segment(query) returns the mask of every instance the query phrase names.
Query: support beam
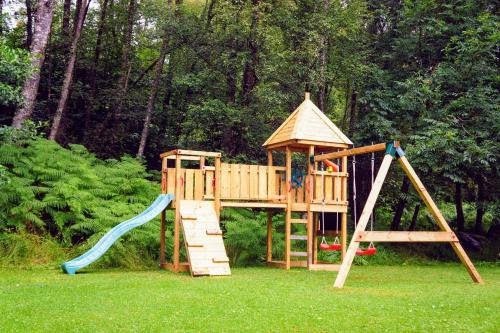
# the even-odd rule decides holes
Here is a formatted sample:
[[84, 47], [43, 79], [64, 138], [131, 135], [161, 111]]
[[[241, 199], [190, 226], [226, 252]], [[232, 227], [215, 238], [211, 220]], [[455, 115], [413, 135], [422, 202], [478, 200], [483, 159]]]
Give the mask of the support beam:
[[400, 231], [366, 231], [358, 233], [357, 238], [353, 241], [360, 242], [458, 242], [457, 236], [452, 232], [440, 231], [442, 232], [430, 232], [424, 231], [420, 232]]
[[[221, 200], [221, 183], [222, 185], [221, 176], [221, 158], [220, 156], [215, 158], [214, 185], [215, 183], [214, 194], [214, 206], [219, 223], [220, 223]], [[211, 185], [206, 185], [209, 186]]]
[[174, 232], [174, 238], [173, 261], [173, 272], [179, 272], [180, 252], [180, 218], [181, 220], [180, 211], [180, 205], [181, 191], [183, 191], [183, 182], [181, 178], [181, 159], [179, 155], [177, 155], [175, 166], [176, 172], [175, 200], [175, 209]]
[[[305, 197], [306, 201], [307, 217], [307, 251], [308, 255], [307, 258], [308, 268], [310, 268], [313, 263], [313, 248], [314, 244], [313, 229], [313, 213], [311, 210], [312, 193], [311, 192], [313, 188], [312, 183], [314, 168], [314, 163], [308, 162], [306, 181], [305, 184], [305, 189], [306, 193]], [[315, 147], [310, 145], [309, 150], [309, 156], [314, 156]]]
[[[393, 158], [390, 154], [386, 154], [383, 160], [378, 172], [370, 193], [368, 197], [355, 231], [353, 235], [353, 239], [357, 239], [359, 233], [364, 231], [366, 227], [383, 184], [393, 159]], [[334, 287], [339, 288], [343, 287], [357, 250], [359, 246], [359, 242], [352, 241], [350, 244], [342, 263], [334, 284]]]
[[[448, 232], [452, 232], [451, 229], [431, 197], [423, 184], [406, 158], [400, 154], [400, 158], [398, 160], [401, 166], [416, 190], [433, 216], [435, 220], [441, 229], [442, 230]], [[475, 268], [472, 262], [459, 242], [451, 242], [450, 244], [461, 261], [469, 273], [473, 281], [480, 284], [484, 283], [481, 277]]]
[[[350, 156], [386, 150], [387, 146], [387, 142], [378, 144], [349, 149], [336, 152], [329, 153], [321, 155], [314, 156], [314, 162], [318, 162], [322, 161], [326, 159], [333, 159], [342, 157], [346, 156]], [[394, 141], [392, 145], [396, 148], [400, 146], [398, 141]]]
[[271, 263], [272, 259], [272, 234], [273, 230], [272, 227], [273, 213], [272, 211], [268, 209], [267, 212], [267, 256], [266, 261]]
[[285, 227], [285, 269], [290, 270], [290, 255], [291, 251], [290, 247], [291, 245], [290, 239], [291, 231], [291, 225], [292, 203], [292, 193], [290, 190], [292, 173], [291, 169], [292, 157], [292, 153], [291, 149], [287, 145], [286, 150], [286, 178], [287, 204], [285, 222], [286, 226]]
[[[341, 216], [342, 217], [341, 222], [341, 258], [342, 262], [345, 257], [347, 248], [347, 212], [343, 212]], [[347, 202], [347, 177], [342, 178], [342, 195], [341, 200], [342, 200]], [[347, 175], [347, 162], [348, 164], [347, 156], [343, 156], [345, 157], [342, 157], [342, 172], [346, 173]]]

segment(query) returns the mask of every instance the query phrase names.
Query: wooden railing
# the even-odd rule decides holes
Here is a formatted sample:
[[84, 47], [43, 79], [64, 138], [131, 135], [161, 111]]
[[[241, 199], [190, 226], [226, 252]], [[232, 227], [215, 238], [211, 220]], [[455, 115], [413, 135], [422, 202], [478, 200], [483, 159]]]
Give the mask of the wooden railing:
[[[311, 180], [304, 180], [301, 187], [294, 188], [286, 182], [285, 167], [222, 163], [220, 184], [221, 188], [221, 200], [230, 201], [260, 201], [285, 202], [287, 191], [292, 191], [293, 203], [304, 203], [307, 189], [312, 188], [312, 203], [322, 203], [325, 197], [325, 204], [338, 204], [343, 205], [347, 203], [347, 192], [345, 179], [348, 174], [343, 172], [335, 173], [317, 171], [311, 176]], [[214, 166], [207, 166], [200, 169], [192, 169], [180, 168], [180, 174], [179, 183], [182, 188], [180, 192], [181, 199], [192, 200], [213, 200], [214, 196], [216, 183]], [[167, 168], [167, 193], [175, 193], [175, 186], [176, 172], [175, 168]]]

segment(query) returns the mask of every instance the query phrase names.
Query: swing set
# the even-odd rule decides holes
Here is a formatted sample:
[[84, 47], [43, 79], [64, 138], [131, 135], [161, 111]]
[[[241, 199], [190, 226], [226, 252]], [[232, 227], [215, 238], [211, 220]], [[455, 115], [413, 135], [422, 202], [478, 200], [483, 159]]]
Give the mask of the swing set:
[[[343, 287], [355, 255], [370, 256], [377, 254], [376, 242], [445, 242], [451, 245], [475, 282], [482, 283], [482, 279], [422, 183], [409, 163], [397, 141], [354, 148], [349, 138], [310, 100], [310, 96], [307, 92], [304, 100], [263, 145], [267, 152], [267, 165], [256, 165], [223, 163], [221, 153], [183, 150], [179, 149], [161, 154], [162, 162], [162, 193], [175, 193], [175, 200], [169, 208], [175, 209], [173, 254], [171, 263], [165, 260], [165, 213], [162, 214], [160, 246], [160, 267], [178, 272], [188, 270], [194, 275], [213, 275], [228, 274], [229, 268], [222, 241], [222, 229], [212, 230], [213, 226], [218, 226], [220, 211], [227, 207], [263, 209], [267, 211], [267, 249], [266, 262], [268, 266], [289, 269], [293, 267], [302, 267], [312, 270], [338, 271], [335, 287]], [[434, 218], [441, 231], [373, 231], [373, 208], [391, 164], [396, 158]], [[359, 218], [357, 210], [356, 155], [371, 153], [371, 189]], [[277, 231], [273, 224], [273, 216], [281, 211], [285, 214], [284, 253], [282, 258], [273, 258], [273, 233]], [[348, 157], [352, 157], [352, 190], [354, 231], [348, 247], [347, 241], [348, 184]], [[340, 262], [333, 263], [318, 261], [318, 251], [339, 251]], [[192, 236], [190, 232], [193, 225], [193, 221], [214, 223], [205, 234]], [[382, 151], [386, 153], [376, 174], [375, 170], [375, 153]], [[272, 158], [275, 152], [284, 153], [284, 162], [281, 166]], [[186, 248], [188, 261], [181, 262], [180, 247], [183, 241]], [[218, 243], [218, 256], [211, 258], [211, 245]], [[292, 156], [295, 161], [303, 159], [304, 169], [292, 166]], [[326, 219], [327, 215], [335, 214], [335, 226], [326, 225], [334, 221]], [[335, 240], [330, 244], [326, 239], [332, 235]], [[361, 243], [367, 243], [368, 247], [360, 247]]]
[[[320, 246], [320, 249], [326, 251], [341, 251], [342, 247], [338, 236], [339, 224], [338, 214], [335, 214], [336, 218], [336, 228], [337, 234], [332, 244], [329, 245], [325, 237], [325, 212], [323, 208], [321, 219], [321, 226], [322, 238]], [[356, 229], [357, 223], [357, 194], [356, 187], [357, 189], [356, 180], [356, 161], [354, 155], [352, 161], [353, 185], [353, 213], [354, 229]], [[370, 242], [369, 246], [365, 249], [358, 248], [356, 251], [356, 256], [371, 256], [377, 253], [377, 250], [373, 242]], [[336, 164], [328, 160], [324, 160], [324, 164], [328, 166], [327, 171], [332, 172], [335, 170], [337, 173], [339, 169], [339, 163], [338, 159]], [[373, 151], [371, 157], [371, 186], [373, 186], [374, 176], [374, 163], [375, 159]], [[373, 225], [374, 221], [373, 212], [370, 216], [370, 230], [373, 231]], [[323, 203], [325, 199], [323, 195]], [[338, 201], [338, 196], [336, 200]], [[322, 169], [323, 171], [323, 164]]]

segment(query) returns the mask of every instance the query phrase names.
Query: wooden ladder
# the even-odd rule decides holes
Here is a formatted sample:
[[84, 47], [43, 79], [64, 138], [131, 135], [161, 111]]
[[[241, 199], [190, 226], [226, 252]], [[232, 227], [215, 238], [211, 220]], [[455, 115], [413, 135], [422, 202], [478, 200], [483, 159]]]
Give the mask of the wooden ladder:
[[191, 273], [193, 276], [204, 275], [230, 275], [229, 260], [226, 253], [220, 228], [218, 219], [212, 201], [181, 200], [179, 205], [184, 241]]

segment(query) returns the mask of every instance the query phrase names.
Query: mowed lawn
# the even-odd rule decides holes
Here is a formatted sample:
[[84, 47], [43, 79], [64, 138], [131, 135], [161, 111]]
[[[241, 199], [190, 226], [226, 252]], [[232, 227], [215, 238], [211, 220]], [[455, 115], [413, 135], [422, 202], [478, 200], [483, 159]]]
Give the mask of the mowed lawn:
[[480, 266], [479, 270], [486, 282], [484, 286], [474, 285], [463, 267], [451, 264], [437, 266], [373, 266], [353, 267], [345, 288], [340, 290], [331, 287], [336, 273], [299, 270], [284, 271], [270, 268], [235, 268], [231, 277], [193, 278], [185, 274], [175, 274], [164, 271], [91, 270], [75, 276], [64, 275], [60, 271], [39, 269], [25, 270], [0, 269], [0, 332], [7, 332], [279, 332], [401, 332], [414, 331], [437, 332], [500, 332], [500, 268]]

